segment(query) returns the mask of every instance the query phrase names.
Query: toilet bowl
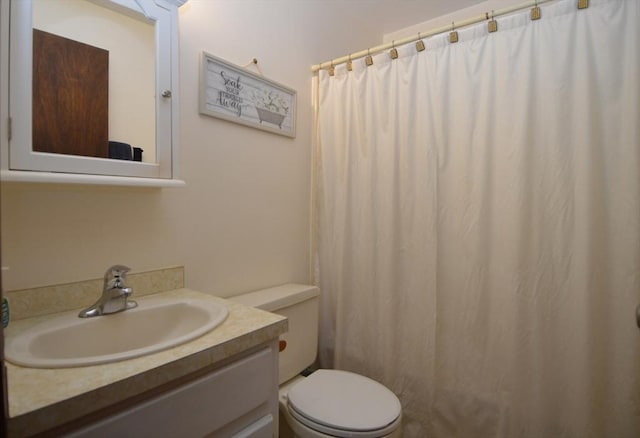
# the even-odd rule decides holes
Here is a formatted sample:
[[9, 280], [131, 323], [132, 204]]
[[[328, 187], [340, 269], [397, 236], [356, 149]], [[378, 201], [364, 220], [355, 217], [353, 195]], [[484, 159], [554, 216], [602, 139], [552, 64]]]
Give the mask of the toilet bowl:
[[289, 319], [289, 331], [280, 338], [286, 348], [279, 354], [279, 405], [282, 424], [280, 438], [286, 438], [290, 431], [295, 438], [399, 438], [401, 434], [401, 405], [396, 395], [383, 385], [367, 377], [348, 371], [319, 369], [305, 377], [299, 374], [315, 362], [318, 334], [319, 288], [313, 286], [294, 284], [288, 284], [230, 298], [235, 301], [285, 316]]
[[279, 393], [280, 411], [296, 436], [301, 438], [318, 437], [390, 438], [400, 436], [401, 410], [400, 402], [392, 392], [376, 381], [360, 375], [344, 371], [320, 369], [306, 377], [297, 378], [285, 385], [281, 385]]

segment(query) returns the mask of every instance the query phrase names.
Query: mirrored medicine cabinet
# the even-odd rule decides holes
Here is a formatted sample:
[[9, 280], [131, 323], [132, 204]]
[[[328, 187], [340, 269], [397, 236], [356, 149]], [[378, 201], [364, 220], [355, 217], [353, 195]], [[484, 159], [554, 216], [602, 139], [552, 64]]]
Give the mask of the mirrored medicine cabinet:
[[1, 64], [1, 87], [0, 91], [3, 132], [1, 140], [0, 177], [2, 181], [44, 182], [155, 186], [179, 186], [184, 184], [177, 176], [178, 139], [177, 10], [187, 0], [18, 0], [0, 0]]

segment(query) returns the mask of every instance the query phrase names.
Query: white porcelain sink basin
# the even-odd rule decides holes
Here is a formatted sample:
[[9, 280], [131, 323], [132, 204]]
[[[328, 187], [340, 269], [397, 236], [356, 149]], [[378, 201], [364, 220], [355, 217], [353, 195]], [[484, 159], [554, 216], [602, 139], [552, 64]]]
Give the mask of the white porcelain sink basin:
[[123, 360], [145, 355], [182, 344], [203, 335], [223, 322], [228, 314], [227, 307], [214, 301], [191, 299], [174, 300], [157, 298], [143, 298], [138, 300], [138, 307], [118, 313], [88, 318], [79, 318], [76, 311], [43, 322], [14, 336], [9, 335], [6, 340], [5, 357], [12, 363], [23, 366], [39, 368], [60, 368], [92, 365]]

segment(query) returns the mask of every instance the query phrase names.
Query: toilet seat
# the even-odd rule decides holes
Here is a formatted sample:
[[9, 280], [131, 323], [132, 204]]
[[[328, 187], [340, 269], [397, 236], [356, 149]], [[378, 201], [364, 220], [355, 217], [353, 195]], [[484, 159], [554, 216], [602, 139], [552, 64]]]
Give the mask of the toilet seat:
[[344, 371], [332, 370], [318, 370], [289, 389], [287, 405], [292, 416], [301, 423], [314, 430], [334, 436], [346, 438], [372, 438], [385, 436], [397, 428], [401, 420], [401, 406], [397, 397], [388, 389], [376, 381], [360, 375]]

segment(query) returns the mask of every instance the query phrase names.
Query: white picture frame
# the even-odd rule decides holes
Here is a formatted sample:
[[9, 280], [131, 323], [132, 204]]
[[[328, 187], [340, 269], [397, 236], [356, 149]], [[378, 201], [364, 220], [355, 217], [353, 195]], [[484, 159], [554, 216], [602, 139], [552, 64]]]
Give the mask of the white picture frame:
[[201, 57], [199, 110], [201, 114], [218, 118], [293, 138], [296, 134], [297, 91], [240, 67], [208, 53], [203, 51]]

